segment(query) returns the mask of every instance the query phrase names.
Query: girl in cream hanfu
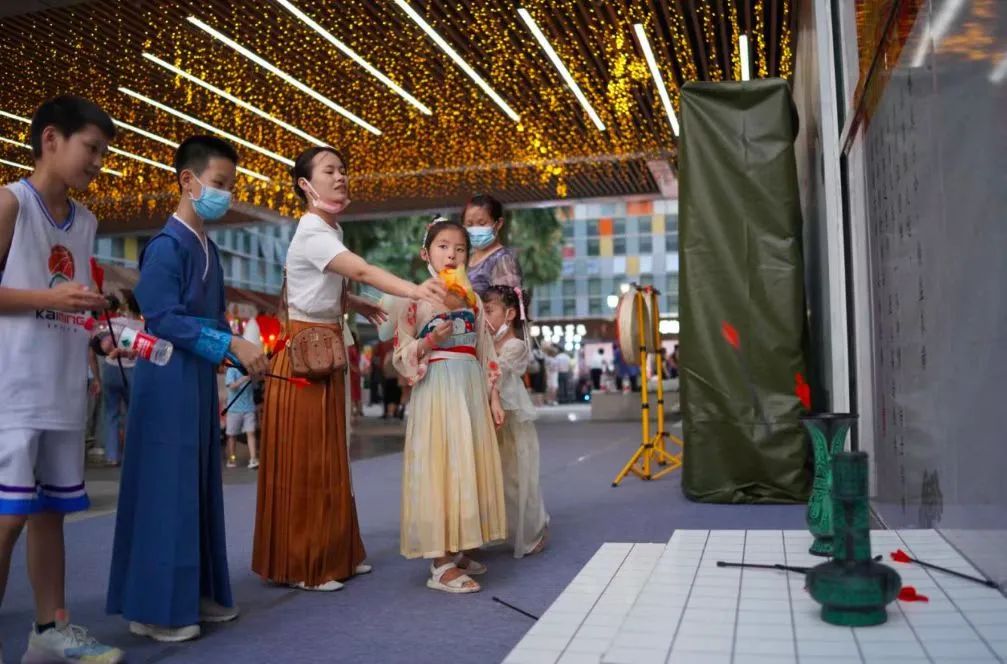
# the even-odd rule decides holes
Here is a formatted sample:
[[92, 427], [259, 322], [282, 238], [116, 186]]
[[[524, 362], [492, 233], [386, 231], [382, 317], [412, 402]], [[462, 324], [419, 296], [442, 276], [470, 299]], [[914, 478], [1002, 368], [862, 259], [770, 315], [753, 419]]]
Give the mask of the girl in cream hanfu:
[[482, 587], [470, 577], [487, 572], [485, 567], [463, 553], [506, 538], [507, 530], [501, 465], [495, 429], [503, 423], [503, 413], [495, 386], [499, 371], [492, 339], [486, 329], [481, 305], [463, 272], [470, 251], [469, 236], [460, 224], [438, 220], [429, 226], [420, 255], [448, 286], [447, 308], [413, 301], [399, 311], [394, 354], [395, 367], [413, 386], [405, 439], [401, 528], [401, 554], [407, 558], [431, 558], [429, 588], [450, 593], [476, 593]]

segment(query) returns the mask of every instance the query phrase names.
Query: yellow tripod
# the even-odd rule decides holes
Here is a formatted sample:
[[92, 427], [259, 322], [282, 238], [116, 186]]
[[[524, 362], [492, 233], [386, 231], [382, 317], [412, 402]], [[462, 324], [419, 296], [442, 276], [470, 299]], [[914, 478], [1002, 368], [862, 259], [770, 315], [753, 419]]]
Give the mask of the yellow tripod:
[[[644, 480], [658, 479], [682, 466], [682, 453], [672, 454], [666, 450], [666, 439], [682, 449], [683, 441], [665, 430], [665, 419], [663, 377], [663, 367], [658, 346], [652, 349], [656, 359], [657, 396], [657, 432], [651, 437], [650, 432], [650, 399], [648, 383], [648, 348], [645, 315], [647, 301], [645, 297], [650, 297], [651, 313], [650, 321], [652, 338], [659, 347], [660, 342], [658, 306], [659, 291], [650, 286], [634, 285], [633, 309], [638, 323], [638, 335], [641, 375], [641, 418], [642, 428], [641, 443], [639, 447], [614, 480], [611, 486], [616, 487], [631, 472]], [[652, 464], [665, 467], [655, 472], [651, 471]]]

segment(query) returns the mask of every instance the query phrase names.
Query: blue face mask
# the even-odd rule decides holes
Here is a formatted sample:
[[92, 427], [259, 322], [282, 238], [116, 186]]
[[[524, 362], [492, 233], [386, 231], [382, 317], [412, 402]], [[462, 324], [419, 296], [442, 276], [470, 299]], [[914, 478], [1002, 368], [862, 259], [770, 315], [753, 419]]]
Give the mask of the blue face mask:
[[466, 228], [470, 238], [473, 248], [478, 249], [482, 249], [491, 245], [495, 239], [495, 232], [492, 226], [471, 226]]
[[228, 210], [230, 206], [232, 196], [231, 192], [211, 187], [204, 184], [196, 177], [196, 181], [200, 183], [201, 187], [201, 192], [198, 198], [194, 198], [190, 195], [194, 211], [201, 218], [206, 221], [213, 221], [221, 218]]

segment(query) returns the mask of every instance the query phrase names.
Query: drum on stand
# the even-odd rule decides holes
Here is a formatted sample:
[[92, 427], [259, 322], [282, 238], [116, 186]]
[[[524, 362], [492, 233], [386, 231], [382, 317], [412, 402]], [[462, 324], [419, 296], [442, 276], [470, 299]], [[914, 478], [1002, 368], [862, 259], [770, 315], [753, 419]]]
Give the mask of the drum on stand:
[[616, 311], [616, 339], [625, 362], [631, 365], [638, 366], [640, 361], [639, 336], [640, 317], [638, 315], [638, 307], [641, 300], [643, 301], [643, 324], [645, 328], [645, 345], [648, 353], [657, 353], [657, 344], [654, 336], [650, 298], [646, 295], [638, 300], [636, 290], [631, 290], [620, 296]]

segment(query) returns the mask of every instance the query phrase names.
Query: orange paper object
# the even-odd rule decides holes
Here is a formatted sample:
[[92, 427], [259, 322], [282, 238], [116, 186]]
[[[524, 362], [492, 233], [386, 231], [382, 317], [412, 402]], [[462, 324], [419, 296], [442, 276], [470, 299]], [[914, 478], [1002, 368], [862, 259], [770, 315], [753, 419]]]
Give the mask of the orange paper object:
[[477, 298], [474, 290], [468, 278], [467, 273], [464, 267], [457, 268], [447, 268], [439, 272], [439, 276], [446, 286], [449, 293], [454, 293], [463, 299], [472, 309], [477, 309]]

